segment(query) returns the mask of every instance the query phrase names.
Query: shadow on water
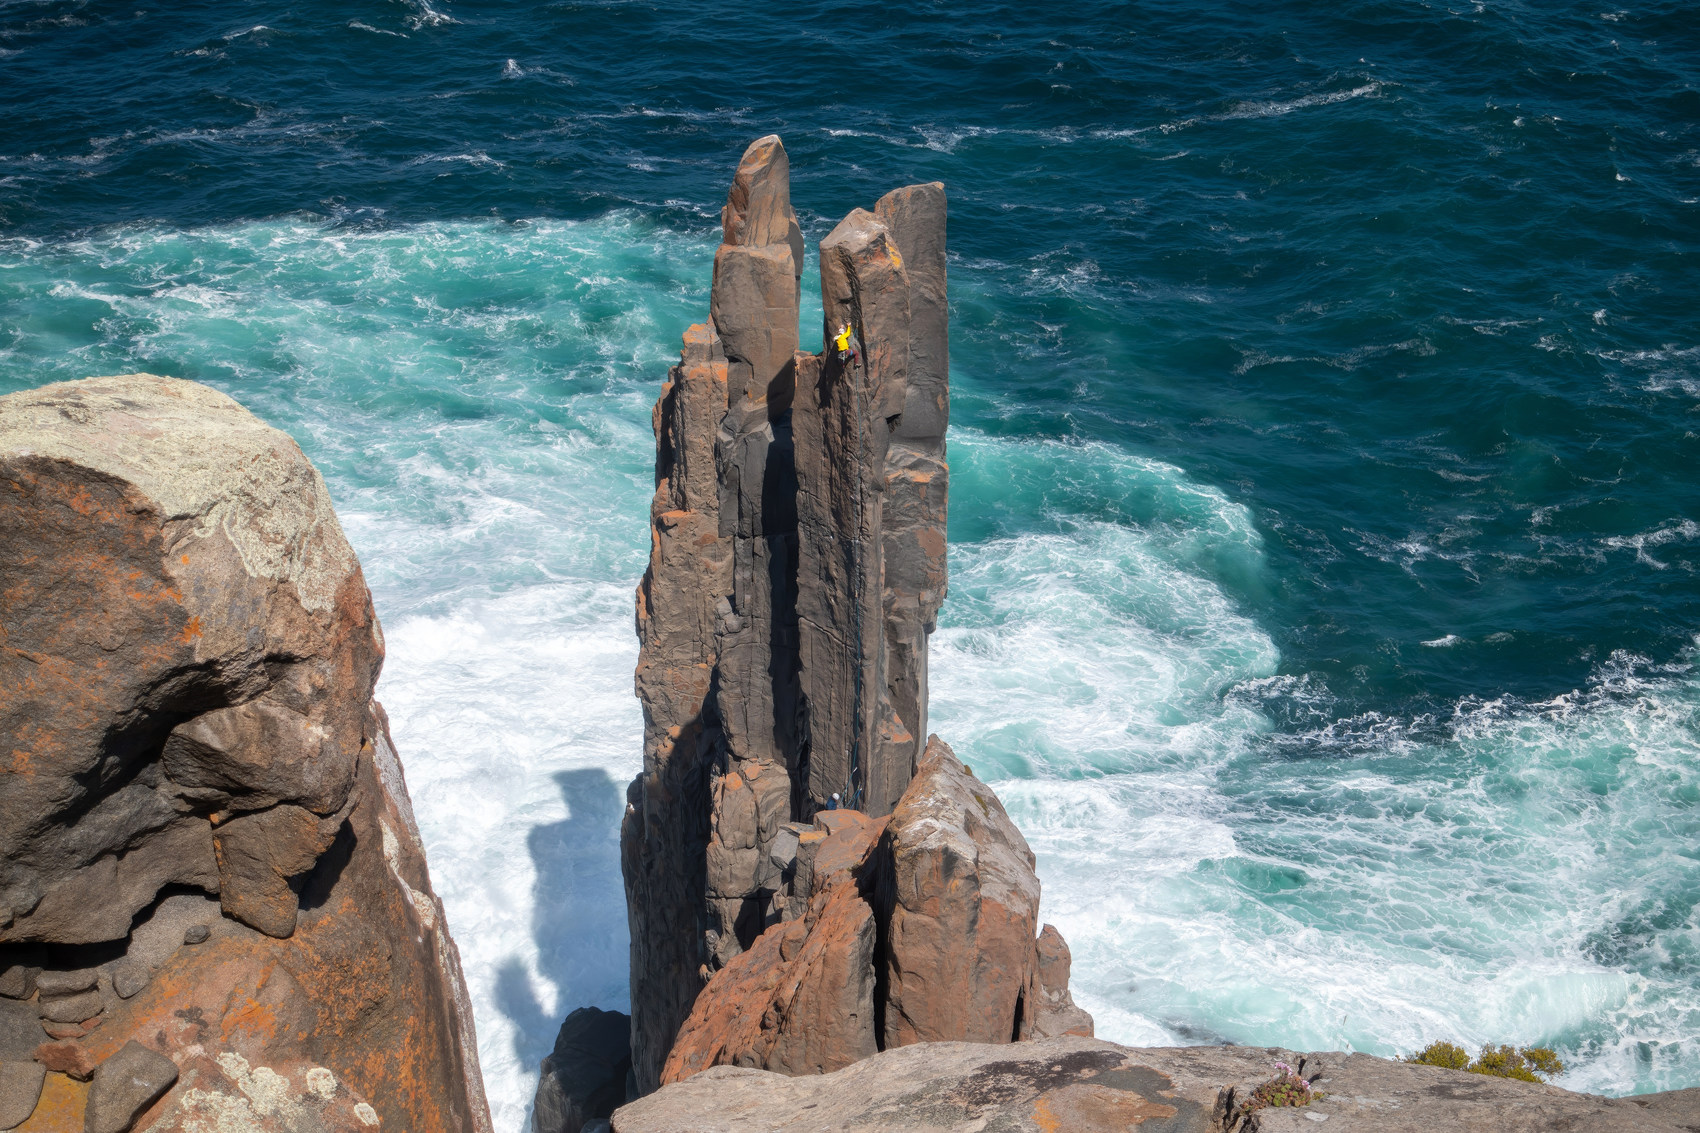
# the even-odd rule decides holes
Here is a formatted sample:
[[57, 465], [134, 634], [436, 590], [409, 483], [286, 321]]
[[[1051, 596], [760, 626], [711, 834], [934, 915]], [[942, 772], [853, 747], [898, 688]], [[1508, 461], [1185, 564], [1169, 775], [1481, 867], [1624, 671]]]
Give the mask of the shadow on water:
[[499, 1008], [516, 1026], [515, 1052], [522, 1065], [533, 1071], [551, 1050], [563, 1017], [576, 1007], [588, 1005], [627, 1011], [628, 934], [619, 853], [620, 822], [623, 811], [623, 789], [602, 769], [576, 769], [554, 775], [569, 812], [565, 821], [533, 827], [526, 840], [537, 874], [534, 893], [533, 934], [538, 950], [538, 973], [556, 988], [556, 1010], [541, 1002], [524, 962], [516, 956], [505, 961], [498, 974], [496, 997]]

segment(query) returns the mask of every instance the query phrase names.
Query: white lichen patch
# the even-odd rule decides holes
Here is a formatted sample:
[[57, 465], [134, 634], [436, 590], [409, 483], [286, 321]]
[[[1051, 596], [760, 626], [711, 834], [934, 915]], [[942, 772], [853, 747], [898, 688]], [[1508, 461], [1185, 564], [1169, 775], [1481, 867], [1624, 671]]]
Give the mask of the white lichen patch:
[[306, 1072], [305, 1079], [308, 1091], [322, 1100], [329, 1101], [334, 1097], [337, 1089], [337, 1081], [334, 1074], [328, 1069], [321, 1067], [313, 1067]]
[[357, 1118], [364, 1124], [368, 1126], [378, 1126], [379, 1118], [376, 1112], [370, 1104], [362, 1102], [354, 1105], [354, 1112]]
[[323, 479], [290, 436], [268, 426], [228, 396], [197, 383], [145, 374], [130, 374], [54, 384], [0, 397], [0, 461], [31, 456], [63, 461], [125, 480], [157, 505], [162, 521], [189, 524], [190, 532], [173, 553], [192, 553], [194, 542], [221, 534], [233, 546], [249, 576], [294, 583], [302, 605], [314, 611], [330, 610], [339, 586], [358, 564], [338, 523]]
[[387, 821], [380, 817], [380, 824], [385, 858], [391, 873], [402, 890], [426, 932], [434, 931], [436, 924], [436, 903], [430, 895], [415, 889], [407, 882], [400, 869], [401, 854], [399, 841]]

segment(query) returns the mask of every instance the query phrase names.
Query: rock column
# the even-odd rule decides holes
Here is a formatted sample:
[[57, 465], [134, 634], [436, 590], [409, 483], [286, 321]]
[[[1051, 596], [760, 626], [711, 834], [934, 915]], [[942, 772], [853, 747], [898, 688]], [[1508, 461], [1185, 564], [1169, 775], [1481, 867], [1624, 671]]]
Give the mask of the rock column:
[[943, 188], [935, 184], [900, 190], [846, 218], [820, 246], [829, 341], [843, 324], [852, 326], [856, 352], [797, 352], [803, 242], [789, 199], [788, 158], [778, 137], [752, 142], [740, 163], [723, 212], [723, 239], [715, 258], [709, 322], [691, 328], [654, 411], [657, 459], [650, 562], [636, 600], [641, 653], [635, 684], [645, 712], [645, 769], [630, 787], [621, 841], [632, 944], [633, 1073], [640, 1091], [654, 1089], [669, 1048], [704, 984], [770, 926], [805, 910], [808, 896], [794, 893], [799, 833], [834, 793], [873, 815], [888, 814], [913, 774], [926, 717], [926, 641], [944, 593], [945, 431], [947, 394]]
[[808, 792], [817, 805], [836, 791], [850, 804], [875, 816], [889, 813], [914, 773], [926, 727], [927, 644], [946, 585], [945, 520], [947, 489], [944, 438], [948, 417], [948, 335], [945, 302], [945, 203], [943, 186], [936, 183], [896, 190], [880, 200], [874, 213], [855, 209], [821, 243], [821, 276], [826, 340], [848, 327], [855, 350], [844, 354], [830, 348], [818, 359], [800, 360], [796, 418], [800, 548], [799, 595], [802, 689], [809, 709]]

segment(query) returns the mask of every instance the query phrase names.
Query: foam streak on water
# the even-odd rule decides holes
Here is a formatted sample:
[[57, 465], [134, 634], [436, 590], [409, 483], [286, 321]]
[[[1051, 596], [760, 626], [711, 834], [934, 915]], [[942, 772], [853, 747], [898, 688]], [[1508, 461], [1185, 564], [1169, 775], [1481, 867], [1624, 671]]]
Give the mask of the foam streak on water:
[[[895, 185], [939, 178], [951, 193], [951, 590], [935, 640], [933, 725], [1006, 800], [1037, 850], [1047, 913], [1074, 945], [1076, 992], [1107, 1036], [1133, 1042], [1229, 1041], [1406, 1052], [1432, 1039], [1555, 1044], [1575, 1086], [1617, 1093], [1700, 1084], [1700, 653], [1700, 361], [1693, 306], [1700, 224], [1700, 25], [1678, 0], [1634, 6], [1356, 3], [1018, 6], [908, 5], [873, 20], [851, 3], [753, 6], [734, 24], [663, 5], [375, 0], [124, 6], [43, 0], [0, 7], [0, 391], [139, 368], [212, 383], [292, 433], [323, 470], [384, 619], [390, 650], [381, 687], [470, 984], [498, 1130], [524, 1130], [538, 1062], [571, 1006], [624, 1004], [626, 944], [616, 846], [623, 787], [640, 763], [631, 593], [644, 565], [653, 453], [648, 410], [685, 326], [702, 317], [728, 172], [751, 137], [781, 132], [809, 240]], [[817, 342], [818, 292], [805, 295], [804, 343]], [[880, 67], [800, 66], [839, 53]], [[702, 69], [737, 57], [738, 82]]]

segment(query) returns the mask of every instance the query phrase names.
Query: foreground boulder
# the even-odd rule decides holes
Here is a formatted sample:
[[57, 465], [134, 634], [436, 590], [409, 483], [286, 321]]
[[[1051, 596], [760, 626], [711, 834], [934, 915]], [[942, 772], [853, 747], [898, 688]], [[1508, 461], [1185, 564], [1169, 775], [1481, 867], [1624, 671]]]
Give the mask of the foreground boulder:
[[[1274, 1048], [1212, 1047], [1133, 1049], [1097, 1040], [1067, 1037], [1011, 1046], [934, 1042], [885, 1051], [824, 1076], [796, 1077], [747, 1068], [719, 1066], [624, 1106], [612, 1115], [613, 1133], [737, 1133], [758, 1128], [778, 1133], [877, 1133], [995, 1130], [1012, 1133], [1293, 1133], [1321, 1128], [1349, 1133], [1549, 1133], [1558, 1129], [1598, 1133], [1675, 1133], [1692, 1128], [1665, 1097], [1608, 1099], [1547, 1086], [1335, 1052], [1306, 1055]], [[1276, 1062], [1297, 1066], [1302, 1062], [1322, 1096], [1307, 1106], [1245, 1110], [1244, 1101], [1277, 1072]]]
[[49, 1070], [26, 1129], [179, 1129], [220, 1128], [489, 1129], [457, 951], [434, 895], [388, 724], [372, 696], [384, 648], [359, 565], [339, 526], [322, 480], [295, 443], [222, 394], [194, 383], [139, 374], [50, 385], [0, 398], [0, 795], [0, 1058], [25, 1057]]
[[1032, 853], [991, 789], [973, 777], [937, 736], [931, 737], [914, 778], [890, 816], [879, 819], [844, 810], [818, 813], [814, 829], [793, 831], [792, 891], [806, 901], [802, 913], [771, 927], [709, 981], [676, 1039], [663, 1070], [662, 1083], [676, 1083], [717, 1065], [757, 1067], [789, 1074], [828, 1074], [884, 1049], [940, 1040], [1005, 1043], [1073, 1031], [1090, 1037], [1092, 1020], [1069, 998], [1067, 946], [1052, 926], [1038, 927], [1040, 888]]

